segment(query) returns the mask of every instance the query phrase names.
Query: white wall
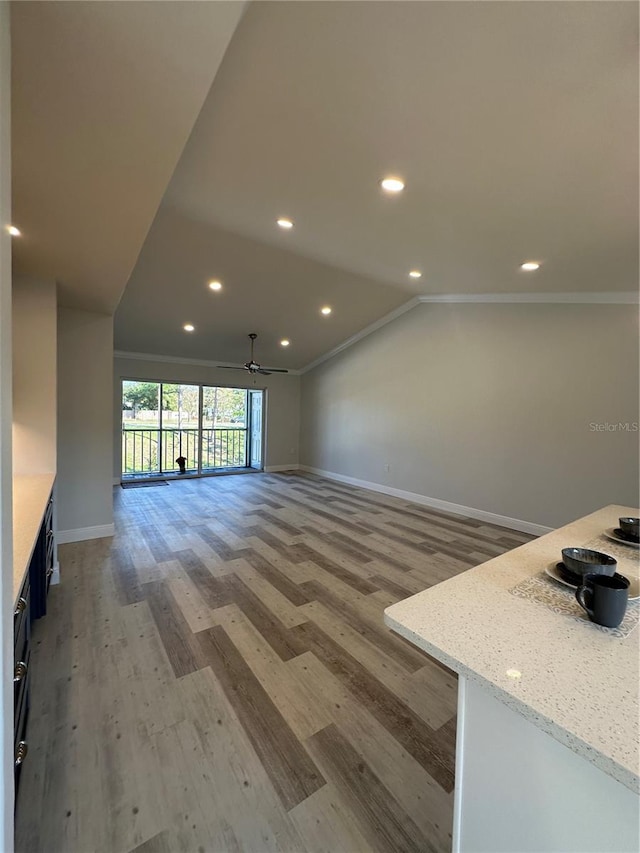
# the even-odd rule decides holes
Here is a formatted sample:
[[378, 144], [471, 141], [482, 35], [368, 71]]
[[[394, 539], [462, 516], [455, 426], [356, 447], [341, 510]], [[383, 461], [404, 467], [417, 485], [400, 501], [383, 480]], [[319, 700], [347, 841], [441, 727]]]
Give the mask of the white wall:
[[113, 430], [112, 393], [113, 381], [113, 317], [102, 314], [60, 307], [58, 313], [58, 465], [57, 487], [58, 541], [63, 542], [109, 535], [113, 533], [112, 480], [113, 454], [112, 434]]
[[464, 304], [427, 304], [418, 307], [302, 377], [301, 464], [326, 471], [545, 526], [558, 526], [610, 502], [638, 506], [638, 432], [594, 431], [590, 425], [638, 421], [638, 305]]
[[56, 290], [55, 282], [14, 279], [13, 286], [13, 474], [32, 474], [56, 472], [57, 351]]
[[244, 388], [266, 388], [266, 447], [264, 464], [266, 468], [298, 466], [300, 399], [300, 377], [293, 374], [275, 374], [257, 377], [255, 381], [243, 372], [217, 369], [203, 364], [178, 362], [145, 360], [115, 356], [114, 364], [113, 407], [114, 479], [121, 476], [121, 379], [150, 380], [172, 382], [197, 383]]
[[0, 0], [0, 604], [1, 648], [0, 667], [0, 847], [6, 853], [13, 851], [13, 637], [12, 472], [11, 434], [12, 408], [11, 388], [12, 374], [11, 325], [11, 243], [6, 227], [11, 220], [10, 41], [10, 22], [9, 3]]

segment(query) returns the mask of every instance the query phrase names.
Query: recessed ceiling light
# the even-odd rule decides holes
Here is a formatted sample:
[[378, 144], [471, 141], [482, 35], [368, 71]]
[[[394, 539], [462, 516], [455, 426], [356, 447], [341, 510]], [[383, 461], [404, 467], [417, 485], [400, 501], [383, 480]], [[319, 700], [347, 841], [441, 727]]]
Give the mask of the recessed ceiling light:
[[213, 280], [209, 282], [209, 288], [214, 291], [218, 291], [222, 289], [222, 283], [217, 280]]
[[418, 270], [413, 270], [408, 273], [411, 278], [418, 279], [422, 277], [422, 272]]
[[324, 315], [330, 315], [332, 310], [330, 306], [325, 306], [321, 308], [321, 313]]
[[404, 182], [398, 178], [392, 177], [388, 177], [380, 181], [382, 189], [390, 193], [397, 193], [403, 190], [405, 186]]
[[280, 341], [280, 345], [283, 347], [287, 347], [290, 345], [290, 341], [287, 339], [283, 339]]
[[540, 263], [531, 261], [521, 264], [520, 268], [525, 271], [534, 271], [540, 268]]
[[293, 228], [293, 222], [286, 218], [279, 218], [277, 221], [277, 225], [281, 228], [285, 230], [289, 230], [289, 229]]
[[15, 226], [12, 225], [8, 226], [8, 233], [12, 236], [17, 237], [21, 236], [21, 231]]
[[183, 325], [183, 329], [187, 332], [193, 332], [195, 329], [194, 325], [193, 325], [189, 323]]

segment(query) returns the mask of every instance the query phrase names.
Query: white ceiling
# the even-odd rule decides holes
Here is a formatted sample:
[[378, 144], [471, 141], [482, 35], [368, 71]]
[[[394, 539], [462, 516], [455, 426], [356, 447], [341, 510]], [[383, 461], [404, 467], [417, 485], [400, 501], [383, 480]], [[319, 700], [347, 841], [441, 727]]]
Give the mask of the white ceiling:
[[[605, 291], [634, 290], [638, 283], [638, 6], [632, 3], [474, 2], [253, 2], [239, 24], [175, 170], [116, 314], [116, 348], [216, 360], [245, 361], [247, 331], [259, 332], [259, 361], [299, 368], [416, 294]], [[407, 187], [397, 198], [383, 197], [376, 182], [387, 173], [404, 177]], [[194, 42], [195, 55], [218, 30], [205, 24], [184, 34], [181, 46]], [[73, 112], [66, 116], [77, 158], [88, 147]], [[168, 124], [179, 101], [156, 87]], [[138, 193], [123, 193], [119, 220], [125, 226]], [[153, 38], [138, 49], [136, 69], [153, 60]], [[162, 134], [144, 137], [147, 160], [155, 159]], [[105, 228], [102, 250], [118, 252], [118, 237]], [[543, 262], [540, 271], [527, 275], [517, 268], [527, 258]], [[120, 8], [135, 4], [53, 4], [85, 7], [85, 23], [96, 6]], [[285, 233], [275, 226], [276, 217], [292, 217], [296, 227]], [[221, 294], [205, 290], [212, 276], [224, 280]], [[209, 15], [218, 3], [184, 3]], [[167, 3], [146, 3], [151, 22]], [[317, 311], [327, 301], [335, 310], [327, 321]], [[283, 334], [293, 341], [286, 353], [276, 345]], [[406, 276], [415, 266], [425, 273], [417, 283]], [[114, 68], [114, 93], [127, 83]], [[198, 326], [191, 336], [180, 330], [186, 320]], [[36, 184], [46, 186], [50, 169], [43, 169]]]
[[[345, 340], [356, 330], [368, 325], [411, 297], [410, 288], [395, 288], [351, 272], [306, 258], [282, 246], [259, 242], [189, 218], [163, 203], [147, 239], [116, 315], [115, 343], [118, 350], [155, 353], [208, 360], [217, 359], [230, 362], [248, 361], [248, 332], [257, 332], [256, 360], [272, 367], [299, 367]], [[212, 294], [206, 283], [214, 277], [225, 283], [222, 291]], [[320, 315], [320, 308], [327, 303], [334, 309], [329, 318]], [[184, 323], [196, 325], [196, 332], [190, 335], [181, 330]], [[279, 346], [279, 340], [286, 337], [292, 342], [288, 351]]]
[[20, 274], [57, 279], [61, 301], [66, 304], [112, 313], [118, 303], [150, 225], [243, 9], [244, 3], [135, 2], [13, 2], [11, 7], [13, 220], [24, 236], [13, 241], [14, 269]]
[[[295, 219], [296, 229], [285, 237], [295, 251], [390, 283], [405, 281], [406, 271], [417, 265], [425, 271], [422, 287], [427, 292], [510, 291], [533, 285], [516, 272], [519, 261], [531, 257], [547, 262], [533, 286], [544, 290], [630, 289], [637, 286], [638, 90], [637, 5], [628, 3], [510, 2], [254, 3], [241, 24], [168, 189], [166, 200], [194, 217], [261, 240], [281, 243], [273, 218], [283, 213]], [[406, 178], [407, 190], [397, 199], [382, 198], [376, 181], [389, 172]]]

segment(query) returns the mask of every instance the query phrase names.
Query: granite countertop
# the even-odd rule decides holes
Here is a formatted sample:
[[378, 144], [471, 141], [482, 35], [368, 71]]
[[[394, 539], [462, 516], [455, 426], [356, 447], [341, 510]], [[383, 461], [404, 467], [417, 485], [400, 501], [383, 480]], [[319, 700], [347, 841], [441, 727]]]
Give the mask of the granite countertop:
[[16, 475], [13, 479], [13, 595], [14, 607], [18, 598], [31, 558], [55, 479], [55, 473], [30, 475]]
[[582, 618], [555, 611], [538, 601], [511, 594], [512, 588], [560, 560], [562, 548], [588, 545], [616, 556], [619, 571], [637, 578], [640, 572], [640, 551], [608, 541], [602, 534], [605, 529], [618, 527], [618, 516], [639, 516], [638, 509], [611, 505], [385, 609], [385, 624], [453, 670], [485, 687], [490, 693], [563, 744], [635, 792], [640, 790], [639, 703], [640, 629], [636, 626], [627, 637], [618, 637]]

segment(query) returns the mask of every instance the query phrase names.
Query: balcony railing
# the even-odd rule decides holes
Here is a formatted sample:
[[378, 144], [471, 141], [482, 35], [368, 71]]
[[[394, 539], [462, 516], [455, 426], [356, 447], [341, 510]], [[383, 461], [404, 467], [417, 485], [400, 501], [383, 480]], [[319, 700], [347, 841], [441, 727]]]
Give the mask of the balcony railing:
[[175, 460], [181, 456], [186, 458], [185, 466], [187, 471], [193, 473], [207, 472], [222, 468], [245, 467], [247, 463], [246, 454], [247, 442], [246, 438], [247, 430], [243, 428], [203, 428], [201, 443], [201, 467], [199, 463], [199, 430], [195, 428], [178, 429], [126, 428], [122, 429], [122, 473], [128, 476], [179, 473], [179, 466]]

